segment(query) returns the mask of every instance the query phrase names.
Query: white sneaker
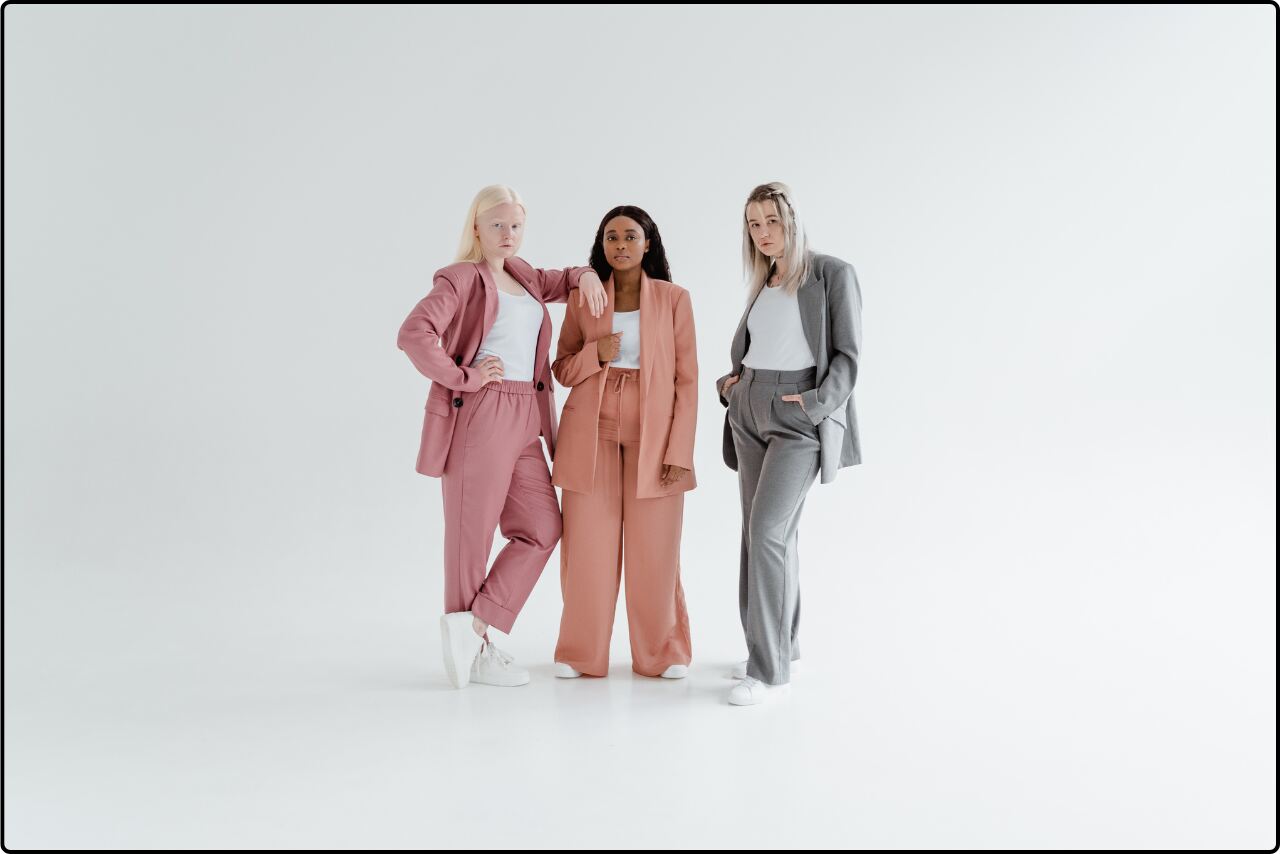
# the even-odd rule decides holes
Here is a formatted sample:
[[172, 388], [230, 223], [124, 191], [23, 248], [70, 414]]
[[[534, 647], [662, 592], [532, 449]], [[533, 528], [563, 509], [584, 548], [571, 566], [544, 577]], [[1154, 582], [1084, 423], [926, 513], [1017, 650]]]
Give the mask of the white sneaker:
[[579, 677], [583, 674], [567, 663], [559, 662], [555, 662], [555, 676], [561, 678], [575, 678]]
[[470, 682], [506, 687], [520, 686], [530, 682], [528, 670], [514, 665], [513, 657], [499, 649], [491, 642], [485, 642], [471, 665]]
[[787, 693], [790, 687], [789, 683], [776, 686], [770, 686], [753, 677], [748, 676], [739, 681], [730, 691], [728, 695], [728, 703], [735, 705], [748, 705], [761, 703], [768, 699], [773, 699], [782, 694]]
[[[748, 662], [745, 660], [734, 665], [728, 674], [728, 678], [737, 679], [742, 679], [746, 677]], [[791, 662], [790, 671], [792, 674], [797, 673], [800, 669], [800, 659], [795, 659]]]
[[661, 674], [661, 678], [676, 679], [683, 678], [687, 675], [688, 669], [686, 665], [680, 664], [672, 664]]
[[466, 687], [470, 677], [472, 664], [484, 640], [473, 630], [473, 616], [471, 611], [445, 613], [441, 618], [442, 647], [445, 668], [451, 683], [456, 688]]

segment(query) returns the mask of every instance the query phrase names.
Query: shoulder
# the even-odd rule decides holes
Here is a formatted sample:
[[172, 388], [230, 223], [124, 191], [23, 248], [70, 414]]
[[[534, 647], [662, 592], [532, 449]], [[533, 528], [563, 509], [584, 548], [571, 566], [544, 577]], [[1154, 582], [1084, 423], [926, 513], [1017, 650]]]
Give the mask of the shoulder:
[[467, 286], [479, 277], [475, 262], [460, 261], [438, 269], [433, 276], [433, 280], [442, 277], [446, 279], [456, 286]]
[[859, 286], [855, 269], [851, 263], [833, 255], [814, 252], [811, 258], [812, 278], [821, 280], [827, 289], [851, 288], [857, 290]]
[[688, 294], [687, 290], [681, 286], [672, 282], [650, 277], [650, 282], [657, 292], [674, 305], [682, 299], [686, 299]]
[[811, 264], [813, 269], [819, 272], [825, 277], [833, 277], [847, 269], [851, 271], [854, 267], [850, 263], [836, 256], [824, 253], [812, 252], [811, 257]]

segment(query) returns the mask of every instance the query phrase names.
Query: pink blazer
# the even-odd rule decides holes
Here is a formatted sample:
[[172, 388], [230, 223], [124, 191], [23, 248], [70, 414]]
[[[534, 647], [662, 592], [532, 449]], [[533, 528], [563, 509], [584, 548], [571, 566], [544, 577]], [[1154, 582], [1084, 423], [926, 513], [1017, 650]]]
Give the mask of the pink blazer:
[[[697, 411], [697, 360], [693, 318], [688, 290], [669, 281], [651, 279], [642, 271], [640, 302], [640, 386], [643, 401], [637, 497], [648, 498], [674, 494], [696, 488], [693, 458]], [[572, 388], [561, 415], [559, 442], [554, 458], [552, 483], [564, 489], [588, 493], [593, 489], [599, 412], [611, 363], [600, 364], [596, 341], [613, 333], [614, 283], [612, 273], [604, 285], [609, 300], [605, 310], [597, 319], [571, 301], [566, 310], [552, 371], [561, 384]], [[690, 470], [678, 482], [666, 488], [660, 484], [663, 465], [671, 464]]]
[[[436, 271], [431, 292], [416, 305], [400, 327], [397, 343], [420, 372], [432, 381], [425, 403], [424, 421], [416, 470], [423, 475], [441, 476], [464, 399], [454, 392], [479, 390], [483, 386], [482, 374], [470, 365], [482, 341], [495, 321], [498, 303], [497, 286], [487, 263], [481, 262], [457, 262]], [[545, 302], [567, 302], [569, 293], [589, 266], [554, 269], [537, 269], [515, 256], [506, 260], [503, 268], [543, 305], [543, 318], [537, 342], [534, 372], [541, 418], [540, 435], [545, 439], [550, 453], [554, 456], [557, 428], [548, 358], [551, 323]]]

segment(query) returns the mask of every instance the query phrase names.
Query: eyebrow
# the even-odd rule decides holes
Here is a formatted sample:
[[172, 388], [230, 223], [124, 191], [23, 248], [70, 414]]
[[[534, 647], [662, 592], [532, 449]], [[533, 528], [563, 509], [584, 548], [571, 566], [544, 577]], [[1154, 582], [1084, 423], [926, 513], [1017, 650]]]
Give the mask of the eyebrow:
[[[624, 230], [628, 233], [639, 234], [642, 232], [638, 229], [628, 228]], [[611, 228], [606, 230], [606, 234], [614, 233], [618, 230]]]

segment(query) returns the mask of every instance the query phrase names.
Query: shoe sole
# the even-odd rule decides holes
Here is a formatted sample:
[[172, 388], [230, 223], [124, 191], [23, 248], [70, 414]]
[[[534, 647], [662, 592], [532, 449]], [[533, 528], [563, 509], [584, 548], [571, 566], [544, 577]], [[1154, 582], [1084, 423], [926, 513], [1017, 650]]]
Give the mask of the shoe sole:
[[523, 681], [508, 683], [488, 682], [476, 679], [471, 679], [469, 684], [487, 685], [497, 687], [519, 687], [529, 683], [530, 679], [526, 677]]
[[767, 693], [757, 700], [753, 700], [746, 702], [735, 702], [731, 694], [728, 700], [729, 705], [742, 706], [755, 705], [778, 699], [782, 696], [789, 695], [790, 683], [781, 686], [777, 686], [767, 689]]

